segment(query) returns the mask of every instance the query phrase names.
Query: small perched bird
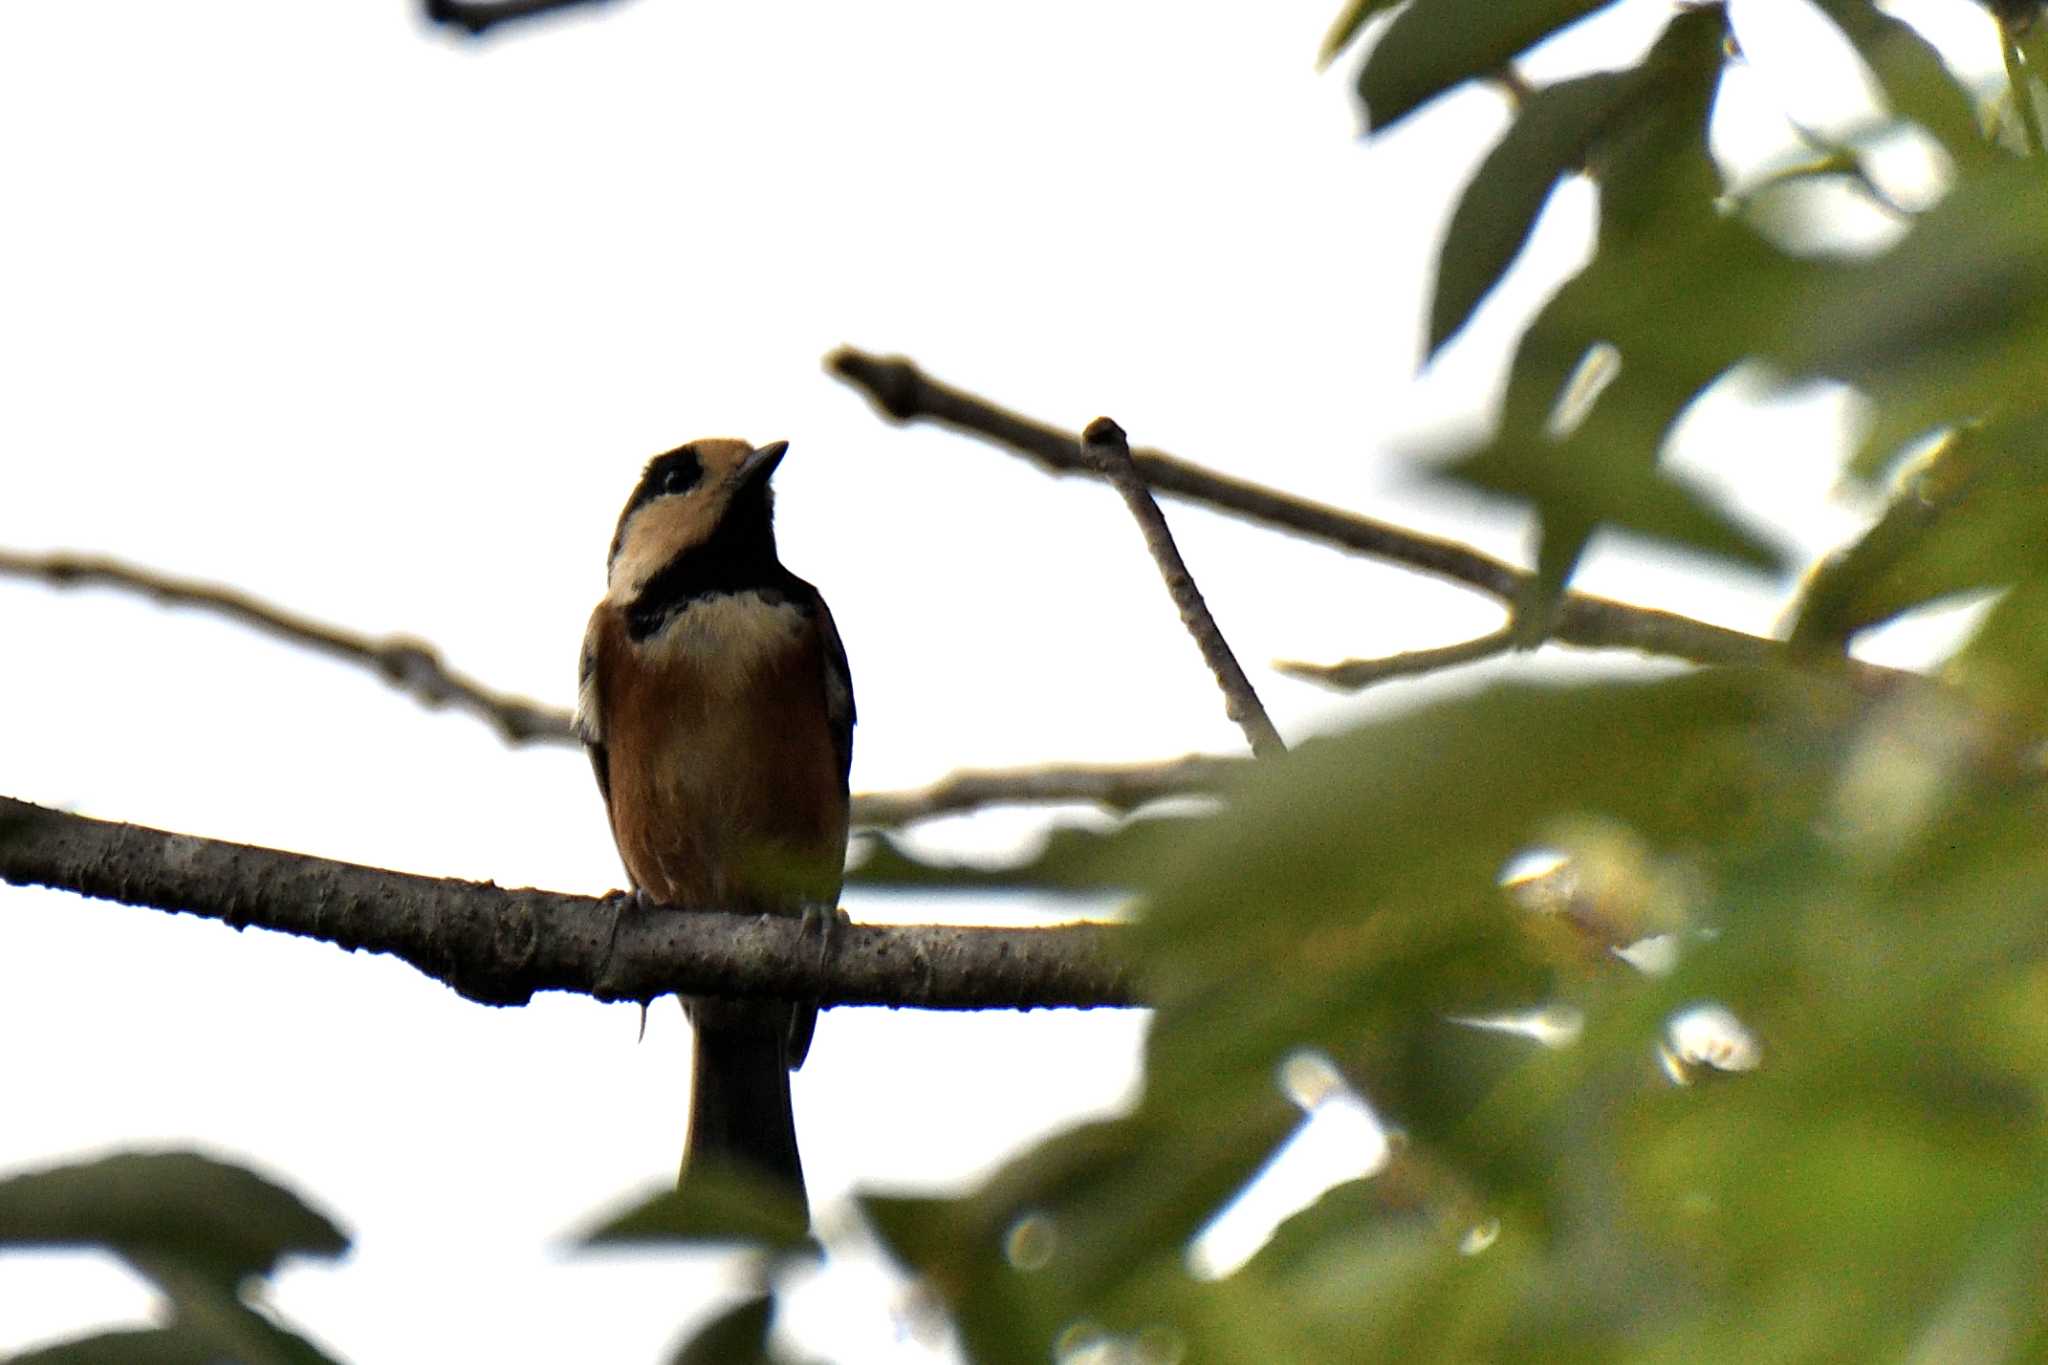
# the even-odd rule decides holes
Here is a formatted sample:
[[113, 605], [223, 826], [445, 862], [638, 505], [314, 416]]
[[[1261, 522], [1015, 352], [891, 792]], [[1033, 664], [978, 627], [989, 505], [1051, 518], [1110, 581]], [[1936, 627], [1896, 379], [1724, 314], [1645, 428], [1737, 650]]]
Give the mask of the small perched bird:
[[[607, 593], [589, 622], [581, 657], [578, 720], [622, 859], [639, 900], [663, 906], [832, 916], [843, 881], [854, 704], [847, 660], [830, 612], [818, 591], [779, 563], [773, 532], [770, 479], [788, 446], [708, 438], [684, 445], [652, 459], [622, 513], [610, 549]], [[700, 1158], [751, 1168], [804, 1193], [791, 1101], [790, 1074], [804, 1059], [816, 1019], [816, 1003], [692, 997], [684, 999], [695, 1033], [693, 1091], [683, 1170]]]

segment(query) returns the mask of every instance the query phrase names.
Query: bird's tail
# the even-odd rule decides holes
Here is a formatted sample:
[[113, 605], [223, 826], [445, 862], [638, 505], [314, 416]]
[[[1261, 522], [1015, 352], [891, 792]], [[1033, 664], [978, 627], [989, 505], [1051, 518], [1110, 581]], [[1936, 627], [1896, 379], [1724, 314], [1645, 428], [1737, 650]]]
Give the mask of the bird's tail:
[[789, 1062], [789, 1006], [754, 1002], [697, 1000], [689, 1002], [695, 1037], [692, 1099], [682, 1176], [698, 1161], [752, 1171], [787, 1187], [804, 1206], [805, 1188], [794, 1123]]

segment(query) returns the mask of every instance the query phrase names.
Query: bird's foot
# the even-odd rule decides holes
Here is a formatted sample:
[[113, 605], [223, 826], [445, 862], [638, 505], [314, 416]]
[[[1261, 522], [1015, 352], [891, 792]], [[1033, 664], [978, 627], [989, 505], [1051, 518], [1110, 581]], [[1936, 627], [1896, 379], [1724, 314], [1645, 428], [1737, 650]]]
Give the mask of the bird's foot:
[[801, 940], [807, 942], [815, 940], [817, 946], [816, 965], [821, 976], [826, 974], [851, 922], [850, 917], [844, 909], [832, 904], [807, 903], [801, 913]]
[[[655, 908], [655, 902], [638, 887], [628, 890], [614, 890], [599, 899], [609, 913], [610, 922], [606, 947], [597, 982], [601, 989], [612, 980], [612, 966], [622, 924], [628, 916], [647, 912]], [[650, 1001], [637, 1000], [640, 1014], [637, 1041], [644, 1041]]]

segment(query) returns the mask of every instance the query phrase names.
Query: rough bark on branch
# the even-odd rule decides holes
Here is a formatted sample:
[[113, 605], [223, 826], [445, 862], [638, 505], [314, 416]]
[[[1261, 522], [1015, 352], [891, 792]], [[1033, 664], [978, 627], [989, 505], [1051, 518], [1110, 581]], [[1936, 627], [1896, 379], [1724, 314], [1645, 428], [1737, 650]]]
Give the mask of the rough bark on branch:
[[796, 917], [646, 909], [622, 896], [595, 898], [409, 874], [90, 818], [0, 796], [0, 881], [57, 888], [93, 897], [216, 919], [239, 929], [254, 926], [395, 956], [481, 1004], [522, 1004], [544, 989], [584, 993], [603, 1000], [647, 1000], [669, 993], [809, 997], [830, 1005], [877, 1005], [945, 1009], [1131, 1006], [1139, 1002], [1129, 974], [1114, 952], [1121, 928], [1096, 921], [1030, 929], [953, 926], [843, 926], [828, 957]]

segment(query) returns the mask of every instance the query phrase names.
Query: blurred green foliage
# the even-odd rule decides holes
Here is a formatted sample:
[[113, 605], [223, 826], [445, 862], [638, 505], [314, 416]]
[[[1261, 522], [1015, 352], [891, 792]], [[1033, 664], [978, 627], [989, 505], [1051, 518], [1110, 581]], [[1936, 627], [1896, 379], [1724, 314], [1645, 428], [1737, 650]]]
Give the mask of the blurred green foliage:
[[[977, 1362], [2035, 1359], [2048, 1345], [2041, 1287], [2048, 1247], [2048, 792], [2041, 783], [2048, 666], [2048, 169], [2011, 130], [2030, 102], [1967, 89], [1916, 31], [1867, 2], [1822, 3], [1877, 77], [1890, 109], [1770, 184], [1846, 183], [1898, 222], [1897, 245], [1872, 255], [1789, 244], [1727, 187], [1707, 138], [1721, 77], [1740, 49], [1719, 5], [1681, 6], [1640, 64], [1529, 90], [1509, 78], [1515, 119], [1462, 195], [1441, 248], [1428, 350], [1449, 342], [1514, 262], [1559, 181], [1585, 174], [1600, 194], [1596, 256], [1536, 315], [1520, 340], [1497, 430], [1445, 464], [1444, 475], [1524, 502], [1539, 521], [1539, 582], [1520, 623], [1537, 640], [1594, 530], [1617, 527], [1746, 566], [1806, 572], [1782, 668], [1572, 687], [1503, 687], [1312, 743], [1248, 776], [1220, 813], [1089, 840], [1016, 872], [1015, 884], [1134, 889], [1143, 977], [1157, 1006], [1138, 1107], [1048, 1141], [962, 1199], [869, 1199], [881, 1237], [946, 1303]], [[1736, 366], [1784, 392], [1821, 380], [1854, 385], [1866, 402], [1847, 478], [1889, 495], [1867, 535], [1821, 565], [1802, 565], [1661, 462], [1672, 424]], [[1359, 91], [1376, 132], [1465, 80], [1500, 78], [1509, 59], [1599, 5], [1362, 2], [1340, 15], [1324, 58], [1366, 41]], [[1289, 1138], [1362, 1100], [1395, 1136], [1385, 1155], [1355, 1126], [1356, 1163], [1249, 1255], [1204, 1258], [1220, 1212], [1266, 1185]], [[1833, 666], [1862, 629], [1967, 594], [1993, 602], [1973, 637], [1937, 676], [1870, 690]], [[1910, 209], [1888, 197], [1868, 158], [1909, 124], [1936, 147], [1945, 187]], [[2040, 29], [2010, 25], [2009, 57], [2023, 75]]]
[[339, 1257], [349, 1240], [333, 1223], [289, 1192], [246, 1170], [186, 1151], [125, 1153], [88, 1163], [51, 1168], [0, 1179], [0, 1248], [101, 1248], [120, 1257], [164, 1295], [164, 1323], [158, 1327], [94, 1333], [12, 1357], [13, 1365], [176, 1365], [231, 1361], [249, 1365], [325, 1365], [331, 1358], [254, 1306], [253, 1293], [286, 1255]]

